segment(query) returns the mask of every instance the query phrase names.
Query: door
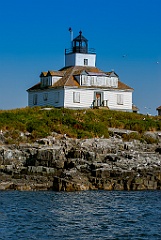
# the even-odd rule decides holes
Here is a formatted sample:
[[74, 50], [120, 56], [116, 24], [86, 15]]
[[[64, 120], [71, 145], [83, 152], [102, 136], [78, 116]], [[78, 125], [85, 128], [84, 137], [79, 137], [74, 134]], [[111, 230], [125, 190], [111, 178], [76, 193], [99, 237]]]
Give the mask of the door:
[[96, 92], [96, 105], [97, 107], [101, 106], [101, 101], [102, 103], [101, 97], [101, 93], [100, 92]]

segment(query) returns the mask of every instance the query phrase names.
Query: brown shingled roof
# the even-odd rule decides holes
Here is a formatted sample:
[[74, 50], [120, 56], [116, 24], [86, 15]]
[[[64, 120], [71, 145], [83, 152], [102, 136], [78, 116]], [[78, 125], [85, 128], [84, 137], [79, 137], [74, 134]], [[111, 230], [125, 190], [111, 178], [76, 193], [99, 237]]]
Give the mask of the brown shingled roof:
[[161, 110], [161, 106], [160, 105], [157, 109], [156, 107], [156, 110]]
[[124, 90], [125, 89], [134, 90], [134, 89], [125, 84], [119, 80], [118, 83], [118, 89], [120, 89]]
[[119, 76], [113, 71], [109, 71], [111, 72], [105, 72], [105, 75], [106, 73], [109, 77], [113, 72], [118, 78]]
[[75, 80], [74, 76], [76, 75], [80, 75], [82, 71], [87, 70], [85, 71], [99, 72], [103, 72], [97, 68], [93, 67], [76, 66], [72, 67], [64, 68], [63, 69], [58, 71], [62, 71], [65, 72], [63, 77], [55, 83], [54, 84], [52, 87], [56, 87], [71, 86], [80, 86], [78, 82]]
[[138, 111], [139, 109], [137, 106], [133, 105], [132, 106], [132, 110], [134, 111]]
[[30, 88], [28, 89], [27, 90], [27, 91], [32, 90], [36, 90], [40, 89], [41, 83], [40, 82]]
[[63, 77], [65, 72], [66, 71], [48, 71], [47, 76], [59, 76]]
[[74, 75], [78, 75], [82, 73], [84, 71], [91, 72], [95, 72], [100, 73], [98, 72], [103, 72], [103, 71], [95, 67], [83, 66], [76, 66], [72, 67], [66, 67], [59, 70], [60, 71], [65, 71], [69, 69], [70, 68], [71, 69], [72, 68], [73, 69], [74, 67], [73, 74]]
[[41, 72], [40, 77], [45, 77], [46, 76], [48, 72]]
[[[67, 86], [69, 86], [84, 87], [79, 85], [79, 84], [74, 77], [74, 76], [79, 75], [84, 71], [95, 73], [103, 73], [107, 74], [107, 72], [103, 72], [103, 71], [95, 67], [83, 66], [74, 66], [72, 67], [65, 67], [61, 69], [58, 71], [54, 71], [42, 72], [42, 76], [50, 75], [53, 76], [62, 76], [58, 81], [53, 84], [53, 86], [49, 86], [48, 88], [62, 87]], [[112, 88], [114, 89], [131, 90], [133, 90], [134, 89], [125, 84], [120, 81], [118, 81], [118, 88]], [[35, 90], [40, 88], [40, 83], [39, 83], [27, 90]], [[103, 87], [99, 87], [98, 85], [98, 88], [105, 88]], [[112, 72], [108, 72], [109, 75]], [[111, 87], [107, 87], [110, 89], [111, 89]]]
[[51, 87], [56, 87], [71, 86], [79, 86], [78, 82], [74, 79], [73, 74], [75, 70], [75, 67], [71, 67], [67, 68], [65, 72], [63, 77], [61, 79], [54, 83], [55, 84]]

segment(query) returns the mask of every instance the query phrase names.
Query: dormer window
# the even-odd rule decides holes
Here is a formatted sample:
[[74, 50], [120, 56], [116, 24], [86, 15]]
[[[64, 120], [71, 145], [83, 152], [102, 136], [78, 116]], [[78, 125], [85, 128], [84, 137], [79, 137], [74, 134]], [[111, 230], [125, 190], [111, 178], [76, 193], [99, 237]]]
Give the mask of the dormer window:
[[87, 66], [88, 66], [88, 59], [84, 59], [84, 65]]
[[48, 86], [48, 78], [46, 76], [45, 78], [41, 78], [41, 83], [42, 87], [44, 87]]

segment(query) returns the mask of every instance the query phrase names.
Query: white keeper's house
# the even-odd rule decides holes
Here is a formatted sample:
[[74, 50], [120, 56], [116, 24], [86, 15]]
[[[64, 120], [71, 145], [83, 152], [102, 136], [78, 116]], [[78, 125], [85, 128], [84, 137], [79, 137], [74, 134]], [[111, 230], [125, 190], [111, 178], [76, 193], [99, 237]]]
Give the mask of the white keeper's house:
[[27, 90], [28, 94], [28, 104], [30, 107], [37, 106], [52, 106], [58, 108], [64, 108], [79, 109], [99, 107], [104, 107], [113, 110], [129, 111], [133, 111], [132, 102], [132, 97], [133, 89], [124, 83], [120, 81], [119, 76], [113, 71], [109, 72], [105, 72], [101, 70], [96, 67], [96, 53], [94, 49], [88, 48], [88, 40], [83, 36], [81, 30], [78, 37], [77, 37], [72, 40], [72, 49], [65, 49], [65, 66], [61, 69], [57, 71], [53, 71], [43, 72], [40, 75], [40, 82], [33, 86]]

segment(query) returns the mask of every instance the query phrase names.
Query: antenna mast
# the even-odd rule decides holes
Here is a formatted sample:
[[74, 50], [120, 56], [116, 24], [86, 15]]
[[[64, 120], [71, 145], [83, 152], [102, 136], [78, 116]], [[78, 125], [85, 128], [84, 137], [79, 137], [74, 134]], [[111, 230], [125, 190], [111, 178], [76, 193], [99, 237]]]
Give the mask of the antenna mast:
[[69, 29], [70, 35], [71, 47], [72, 49], [73, 45], [72, 47], [73, 35], [73, 31], [71, 27]]

